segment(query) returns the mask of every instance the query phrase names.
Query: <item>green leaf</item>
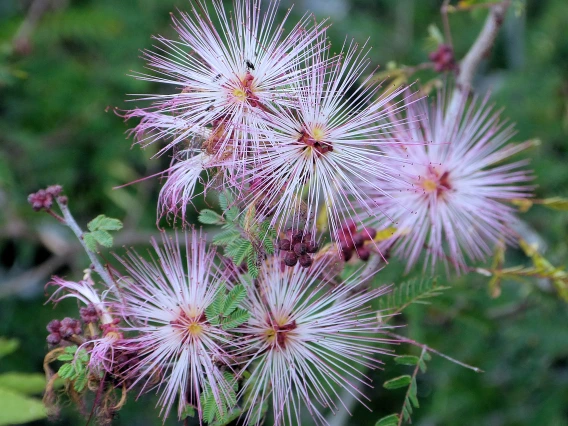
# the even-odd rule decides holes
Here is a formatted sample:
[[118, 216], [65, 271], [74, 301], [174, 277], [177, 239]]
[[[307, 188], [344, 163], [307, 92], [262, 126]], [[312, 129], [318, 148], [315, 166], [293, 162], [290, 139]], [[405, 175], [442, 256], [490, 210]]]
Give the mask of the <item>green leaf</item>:
[[45, 408], [41, 400], [35, 399], [4, 388], [0, 388], [0, 426], [8, 425], [25, 424], [44, 418], [47, 416]]
[[225, 380], [228, 384], [232, 386], [233, 391], [235, 391], [235, 393], [238, 389], [238, 383], [233, 374], [232, 374], [228, 371], [223, 371], [223, 376]]
[[82, 374], [78, 376], [75, 380], [73, 385], [75, 390], [80, 393], [81, 392], [85, 389], [88, 381], [88, 377], [85, 371], [85, 374]]
[[235, 265], [239, 266], [249, 255], [253, 250], [253, 247], [251, 242], [246, 240], [242, 240], [237, 249], [233, 258]]
[[410, 401], [414, 407], [419, 408], [419, 402], [417, 398], [417, 388], [416, 379], [412, 378], [410, 389], [408, 393], [408, 397]]
[[121, 221], [117, 219], [113, 218], [105, 217], [107, 216], [101, 214], [91, 221], [89, 222], [87, 226], [90, 231], [95, 231], [99, 230], [108, 231], [116, 231], [122, 229], [123, 225]]
[[203, 209], [200, 213], [198, 219], [201, 223], [206, 224], [220, 224], [224, 223], [224, 219], [217, 213], [209, 209]]
[[375, 426], [397, 426], [399, 422], [399, 415], [397, 414], [391, 414], [380, 419], [376, 422]]
[[12, 339], [0, 338], [0, 358], [1, 358], [14, 352], [18, 349], [19, 345], [19, 341], [16, 339]]
[[69, 379], [75, 376], [75, 370], [72, 364], [70, 363], [64, 363], [59, 369], [58, 374], [61, 378], [65, 379]]
[[186, 405], [186, 406], [183, 411], [180, 418], [183, 420], [189, 417], [194, 417], [196, 413], [196, 411], [194, 407], [190, 405]]
[[247, 292], [245, 287], [241, 284], [238, 284], [228, 293], [223, 305], [222, 312], [224, 316], [229, 316], [236, 309], [246, 296]]
[[411, 304], [429, 303], [424, 300], [440, 295], [442, 291], [451, 287], [439, 286], [435, 277], [424, 279], [413, 279], [402, 283], [397, 286], [390, 292], [379, 299], [379, 310], [388, 310], [394, 312], [399, 312], [403, 310]]
[[248, 253], [247, 260], [247, 266], [248, 272], [253, 278], [257, 278], [259, 274], [258, 263], [258, 256], [256, 252], [252, 251]]
[[113, 242], [113, 238], [111, 234], [109, 232], [102, 230], [98, 230], [91, 232], [91, 234], [98, 243], [103, 246], [108, 248], [112, 247]]
[[219, 289], [213, 301], [205, 310], [206, 317], [208, 321], [214, 325], [219, 324], [218, 316], [222, 313], [226, 298], [224, 286]]
[[35, 373], [21, 373], [12, 372], [8, 373], [0, 374], [0, 388], [3, 388], [25, 394], [39, 394], [43, 392], [46, 384], [45, 377], [43, 374]]
[[88, 233], [83, 233], [82, 237], [88, 249], [92, 252], [96, 252], [97, 248], [96, 240], [92, 233], [86, 232]]
[[402, 355], [401, 356], [397, 356], [394, 360], [396, 364], [403, 365], [407, 365], [414, 366], [418, 364], [420, 359], [418, 357], [409, 355]]
[[217, 404], [214, 399], [212, 392], [205, 392], [201, 395], [202, 397], [202, 417], [205, 422], [210, 423], [214, 420], [215, 416], [217, 413]]
[[237, 308], [233, 313], [223, 320], [222, 325], [223, 329], [227, 330], [238, 327], [244, 323], [248, 320], [250, 316], [249, 312], [241, 308]]
[[277, 238], [277, 233], [275, 229], [270, 225], [270, 221], [262, 221], [260, 225], [261, 233], [261, 237], [266, 238], [273, 240]]
[[263, 246], [266, 253], [266, 254], [270, 255], [274, 254], [275, 251], [274, 246], [272, 239], [265, 239], [263, 242]]
[[225, 211], [225, 215], [228, 221], [234, 222], [238, 217], [240, 213], [240, 209], [237, 207], [235, 206]]
[[386, 389], [396, 389], [408, 386], [411, 382], [411, 376], [409, 375], [404, 375], [397, 377], [384, 382], [383, 387]]
[[234, 199], [232, 195], [229, 191], [223, 191], [223, 192], [219, 194], [219, 204], [222, 210], [224, 211], [228, 210], [233, 203], [234, 203]]
[[543, 199], [541, 204], [551, 209], [563, 211], [568, 211], [568, 199], [566, 198], [557, 197], [553, 197], [551, 198]]
[[241, 234], [239, 230], [234, 228], [229, 228], [219, 233], [213, 237], [213, 244], [218, 245], [226, 246], [232, 243], [237, 239], [241, 237]]

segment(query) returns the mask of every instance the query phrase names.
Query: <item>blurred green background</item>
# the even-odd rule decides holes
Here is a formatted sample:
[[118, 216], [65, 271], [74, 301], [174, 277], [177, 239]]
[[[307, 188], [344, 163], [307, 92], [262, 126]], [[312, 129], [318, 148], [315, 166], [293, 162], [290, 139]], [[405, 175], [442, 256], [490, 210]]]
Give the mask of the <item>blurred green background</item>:
[[[138, 50], [152, 47], [151, 33], [174, 37], [169, 12], [188, 8], [188, 0], [0, 0], [0, 336], [19, 341], [18, 350], [0, 358], [0, 372], [40, 373], [47, 348], [45, 326], [50, 319], [77, 315], [75, 302], [61, 303], [55, 310], [45, 303], [44, 285], [53, 273], [78, 280], [88, 263], [73, 235], [45, 214], [34, 213], [26, 202], [28, 194], [53, 183], [63, 184], [73, 212], [82, 225], [100, 213], [123, 220], [126, 228], [117, 235], [115, 247], [143, 245], [157, 231], [155, 221], [159, 181], [153, 178], [119, 190], [112, 188], [162, 170], [169, 162], [168, 158], [149, 160], [158, 146], [142, 151], [125, 134], [129, 127], [113, 110], [131, 108], [127, 94], [160, 92], [165, 88], [127, 76], [131, 70], [144, 70]], [[441, 277], [442, 284], [453, 287], [427, 305], [413, 306], [396, 322], [409, 325], [400, 332], [485, 371], [480, 375], [435, 357], [427, 373], [418, 377], [420, 408], [415, 411], [413, 425], [568, 425], [568, 316], [566, 303], [559, 300], [546, 280], [504, 283], [501, 297], [491, 299], [483, 276]], [[568, 196], [568, 2], [564, 0], [514, 2], [494, 49], [481, 69], [475, 84], [482, 93], [490, 89], [494, 100], [517, 125], [517, 142], [539, 137], [543, 143], [528, 153], [536, 175], [536, 197]], [[331, 16], [330, 39], [338, 52], [346, 34], [362, 42], [369, 38], [373, 64], [384, 66], [391, 61], [408, 66], [426, 62], [433, 45], [428, 41], [428, 25], [441, 25], [438, 0], [296, 0], [292, 20], [310, 8], [319, 19]], [[541, 244], [549, 261], [563, 266], [568, 258], [568, 212], [554, 212], [537, 206], [524, 215], [526, 237]], [[339, 424], [373, 425], [380, 416], [400, 411], [404, 391], [385, 391], [380, 383], [407, 370], [386, 359], [385, 371], [373, 373], [376, 386], [369, 392], [371, 413], [361, 407]], [[484, 10], [453, 14], [450, 19], [458, 58], [462, 56], [471, 44], [485, 19]], [[161, 425], [153, 406], [156, 400], [151, 394], [135, 403], [133, 395], [115, 421], [116, 425]], [[86, 424], [69, 406], [53, 424], [64, 425]], [[401, 280], [400, 268], [395, 262], [376, 278], [385, 283]], [[511, 265], [529, 261], [512, 248], [506, 252]], [[437, 75], [426, 71], [417, 77], [426, 82]], [[5, 407], [0, 397], [0, 425]], [[282, 13], [292, 3], [282, 2]], [[47, 424], [47, 420], [37, 420], [34, 425]]]

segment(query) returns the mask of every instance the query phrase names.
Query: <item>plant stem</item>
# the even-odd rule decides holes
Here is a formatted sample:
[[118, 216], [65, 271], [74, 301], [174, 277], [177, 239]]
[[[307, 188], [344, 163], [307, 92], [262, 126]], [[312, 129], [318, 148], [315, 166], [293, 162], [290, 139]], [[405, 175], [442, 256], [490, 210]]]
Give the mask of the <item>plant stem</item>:
[[72, 215], [68, 207], [66, 202], [61, 202], [58, 196], [57, 198], [57, 202], [65, 220], [65, 224], [71, 229], [78, 239], [87, 255], [88, 255], [95, 270], [107, 286], [117, 294], [119, 294], [118, 290], [113, 279], [94, 253], [88, 249], [83, 238], [83, 232]]
[[399, 341], [404, 343], [408, 343], [421, 348], [429, 352], [433, 353], [454, 363], [465, 368], [472, 370], [479, 373], [484, 371], [476, 367], [472, 366], [455, 359], [436, 350], [426, 345], [400, 335], [385, 330], [383, 333], [387, 335], [395, 338]]
[[455, 88], [447, 110], [445, 120], [447, 130], [456, 124], [461, 106], [466, 100], [471, 90], [473, 79], [481, 61], [491, 49], [501, 26], [504, 20], [505, 14], [510, 4], [511, 0], [504, 0], [491, 6], [484, 26], [476, 40], [460, 63], [459, 75], [456, 79]]

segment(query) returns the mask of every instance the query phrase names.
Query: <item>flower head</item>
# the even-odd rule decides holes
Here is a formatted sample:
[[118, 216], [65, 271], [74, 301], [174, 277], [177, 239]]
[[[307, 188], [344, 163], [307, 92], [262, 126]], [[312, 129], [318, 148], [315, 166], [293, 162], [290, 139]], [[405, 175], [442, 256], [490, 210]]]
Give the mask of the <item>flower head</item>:
[[[233, 13], [228, 15], [221, 0], [213, 0], [212, 15], [204, 2], [200, 0], [193, 2], [191, 13], [181, 13], [179, 18], [174, 18], [174, 28], [180, 37], [179, 41], [156, 37], [161, 45], [155, 52], [146, 51], [144, 55], [150, 68], [160, 76], [140, 74], [139, 79], [164, 83], [179, 89], [174, 93], [165, 95], [147, 95], [142, 99], [154, 101], [150, 107], [132, 110], [127, 117], [141, 117], [141, 122], [134, 131], [146, 142], [164, 138], [171, 139], [170, 146], [180, 143], [206, 127], [212, 130], [211, 137], [204, 142], [203, 149], [219, 158], [247, 156], [249, 145], [255, 141], [255, 129], [266, 111], [276, 105], [290, 105], [290, 86], [302, 79], [303, 71], [296, 65], [319, 50], [324, 39], [314, 43], [325, 29], [324, 23], [314, 24], [312, 16], [306, 15], [285, 35], [284, 27], [289, 11], [281, 23], [275, 23], [279, 1], [270, 1], [263, 12], [260, 0], [235, 0]], [[217, 28], [212, 21], [220, 22]]]
[[[358, 86], [356, 82], [366, 69], [369, 61], [365, 54], [355, 43], [351, 43], [341, 56], [330, 59], [324, 53], [315, 57], [304, 82], [297, 88], [299, 100], [296, 108], [282, 108], [277, 116], [272, 116], [266, 138], [274, 143], [265, 148], [249, 165], [245, 180], [250, 186], [250, 192], [247, 196], [248, 202], [255, 203], [260, 211], [272, 218], [274, 224], [281, 228], [304, 229], [315, 231], [316, 218], [322, 208], [327, 210], [328, 223], [333, 235], [337, 238], [341, 223], [353, 220], [360, 224], [368, 214], [381, 215], [363, 189], [362, 181], [379, 192], [381, 179], [390, 179], [393, 174], [388, 166], [381, 160], [380, 151], [387, 141], [383, 133], [397, 124], [389, 121], [385, 105], [401, 92], [397, 90], [374, 99], [380, 88], [371, 74]], [[362, 216], [352, 208], [354, 200], [368, 208]]]
[[[513, 208], [503, 203], [509, 200], [531, 196], [531, 187], [522, 184], [531, 179], [530, 172], [522, 168], [529, 160], [504, 163], [510, 157], [530, 146], [530, 142], [504, 145], [514, 135], [513, 125], [499, 120], [499, 112], [487, 105], [487, 97], [481, 103], [475, 98], [469, 106], [461, 105], [455, 122], [448, 122], [443, 100], [444, 94], [440, 93], [441, 101], [436, 105], [428, 106], [427, 99], [409, 105], [408, 115], [417, 120], [393, 135], [404, 144], [385, 147], [388, 156], [405, 158], [408, 162], [404, 167], [406, 179], [383, 181], [384, 192], [377, 192], [368, 184], [368, 193], [398, 230], [389, 244], [395, 243], [395, 253], [406, 259], [409, 269], [425, 251], [426, 262], [433, 266], [440, 260], [453, 264], [458, 271], [464, 268], [466, 259], [482, 260], [490, 255], [495, 244], [501, 239], [511, 240], [511, 226], [516, 220]], [[371, 219], [373, 225], [385, 224], [385, 219], [379, 221]], [[416, 141], [410, 145], [403, 142], [409, 140]]]
[[358, 283], [352, 279], [335, 287], [331, 283], [319, 281], [318, 277], [330, 266], [328, 261], [316, 263], [309, 269], [299, 267], [282, 269], [278, 257], [269, 259], [263, 266], [254, 286], [248, 285], [248, 297], [245, 306], [251, 314], [249, 322], [238, 330], [244, 334], [243, 345], [252, 355], [253, 368], [250, 377], [245, 383], [241, 393], [248, 396], [251, 409], [247, 415], [249, 420], [255, 421], [255, 410], [271, 397], [274, 412], [275, 424], [301, 424], [300, 413], [303, 403], [318, 423], [326, 423], [319, 409], [328, 408], [334, 412], [337, 408], [337, 387], [345, 389], [360, 400], [366, 398], [359, 388], [358, 383], [369, 385], [369, 379], [360, 372], [361, 367], [375, 368], [380, 364], [375, 355], [387, 352], [376, 345], [384, 340], [375, 337], [380, 330], [376, 315], [367, 311], [367, 304], [386, 290], [381, 289], [352, 294]]
[[[94, 335], [80, 347], [86, 349], [90, 356], [89, 363], [89, 370], [98, 373], [105, 371], [113, 373], [114, 367], [115, 350], [124, 337], [117, 327], [120, 318], [114, 318], [111, 312], [111, 304], [105, 301], [106, 291], [101, 298], [90, 279], [85, 279], [78, 282], [67, 281], [54, 276], [49, 285], [58, 287], [48, 300], [58, 302], [67, 298], [75, 298], [84, 303], [88, 309], [81, 308], [82, 318], [88, 310], [89, 323], [98, 322], [103, 335]], [[77, 334], [74, 329], [81, 330], [80, 323], [73, 319], [76, 323], [71, 327], [65, 324], [71, 318], [67, 318], [62, 321], [58, 333], [48, 329], [52, 334], [59, 334], [63, 337], [67, 334]], [[67, 328], [72, 331], [66, 332]], [[98, 333], [95, 328], [94, 333]]]
[[180, 240], [163, 238], [163, 248], [153, 241], [153, 246], [157, 259], [147, 260], [132, 252], [122, 261], [130, 277], [122, 279], [128, 284], [122, 288], [121, 312], [130, 324], [123, 330], [137, 333], [126, 340], [125, 350], [132, 351], [134, 358], [130, 360], [131, 367], [126, 373], [133, 381], [133, 386], [141, 382], [144, 391], [157, 386], [161, 391], [159, 403], [162, 407], [161, 411], [166, 417], [177, 397], [179, 415], [189, 403], [201, 409], [199, 395], [205, 387], [210, 388], [217, 401], [222, 401], [229, 393], [229, 386], [219, 367], [229, 365], [230, 359], [226, 349], [233, 337], [219, 326], [213, 325], [207, 321], [205, 310], [212, 302], [223, 284], [222, 278], [214, 265], [214, 251], [206, 251], [205, 243], [197, 232], [193, 231], [190, 235], [186, 233], [185, 250], [180, 249]]

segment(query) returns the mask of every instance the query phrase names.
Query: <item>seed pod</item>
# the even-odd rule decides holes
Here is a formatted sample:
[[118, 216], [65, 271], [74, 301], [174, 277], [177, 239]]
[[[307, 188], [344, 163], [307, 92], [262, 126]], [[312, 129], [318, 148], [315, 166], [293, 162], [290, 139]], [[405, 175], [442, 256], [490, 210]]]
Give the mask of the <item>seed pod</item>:
[[292, 233], [292, 240], [291, 242], [292, 246], [293, 246], [298, 243], [302, 242], [304, 235], [303, 231], [296, 231]]
[[367, 248], [363, 247], [360, 248], [356, 250], [359, 257], [362, 261], [367, 261], [370, 257], [370, 252]]
[[299, 257], [299, 262], [302, 267], [306, 268], [310, 267], [313, 263], [313, 261], [312, 257], [307, 254], [305, 254]]
[[353, 251], [350, 249], [346, 249], [348, 250], [341, 250], [340, 253], [341, 258], [346, 262], [350, 260], [353, 254]]
[[365, 238], [367, 240], [372, 240], [376, 237], [377, 233], [377, 231], [373, 228], [366, 228], [366, 229], [361, 232], [361, 233]]
[[307, 253], [315, 253], [319, 250], [319, 246], [317, 242], [310, 241], [307, 245]]
[[356, 232], [357, 228], [357, 226], [355, 222], [351, 219], [349, 219], [342, 225], [342, 229], [347, 233], [351, 233], [352, 234]]
[[280, 250], [287, 251], [291, 250], [291, 244], [290, 240], [286, 239], [281, 239], [279, 242], [279, 246]]
[[307, 245], [303, 243], [297, 243], [293, 246], [293, 250], [296, 255], [300, 256], [306, 254], [307, 250]]
[[288, 266], [292, 267], [296, 265], [298, 261], [298, 256], [293, 252], [287, 252], [284, 258], [284, 263]]
[[361, 248], [363, 245], [365, 241], [365, 238], [363, 234], [359, 233], [353, 236], [353, 244], [355, 248]]

